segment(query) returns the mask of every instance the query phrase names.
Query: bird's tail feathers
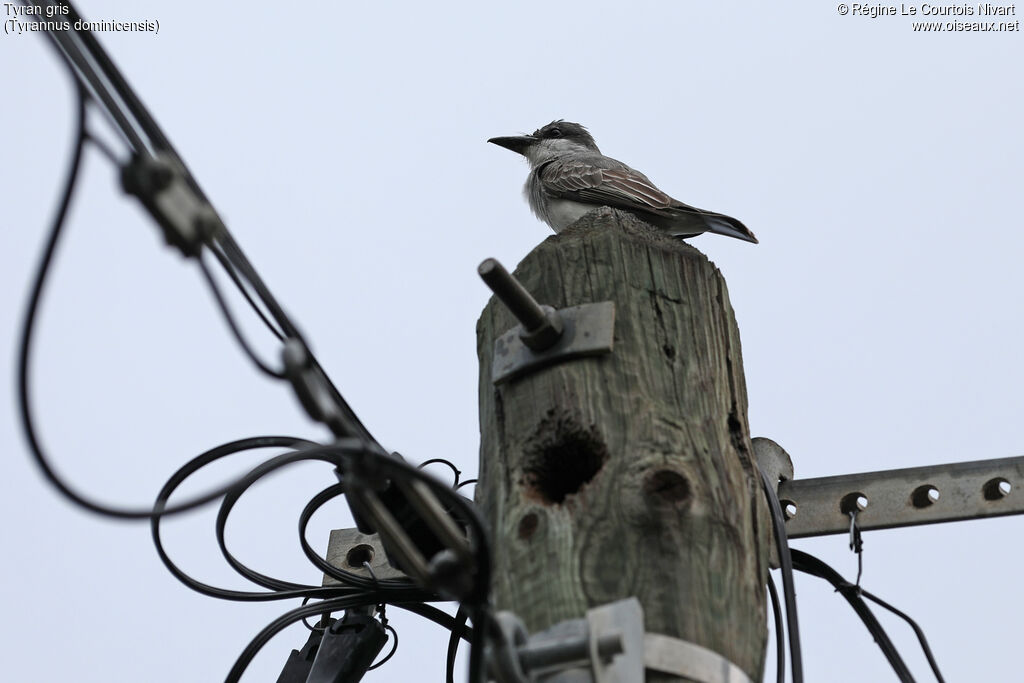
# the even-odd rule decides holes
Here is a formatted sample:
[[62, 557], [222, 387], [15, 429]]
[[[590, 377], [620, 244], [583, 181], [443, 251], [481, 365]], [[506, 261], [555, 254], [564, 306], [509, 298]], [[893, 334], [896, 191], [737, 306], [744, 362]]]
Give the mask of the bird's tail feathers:
[[710, 232], [739, 239], [753, 243], [759, 243], [756, 237], [741, 221], [726, 215], [700, 209], [677, 201], [671, 207], [670, 211], [675, 214], [676, 218], [673, 222], [673, 234], [681, 236], [691, 236], [705, 232]]

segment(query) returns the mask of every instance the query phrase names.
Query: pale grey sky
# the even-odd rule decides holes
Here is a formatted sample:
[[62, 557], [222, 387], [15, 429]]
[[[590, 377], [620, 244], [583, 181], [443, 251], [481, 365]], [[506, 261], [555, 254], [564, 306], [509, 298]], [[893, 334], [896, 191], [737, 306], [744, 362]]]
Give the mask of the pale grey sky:
[[[548, 234], [519, 196], [527, 166], [486, 138], [529, 131], [557, 117], [587, 124], [605, 153], [628, 162], [680, 200], [741, 218], [761, 239], [759, 246], [707, 235], [692, 240], [726, 276], [742, 336], [753, 434], [773, 438], [792, 454], [798, 478], [1022, 454], [1024, 240], [1018, 215], [1024, 165], [1021, 33], [915, 33], [909, 17], [841, 16], [835, 3], [648, 2], [243, 4], [81, 0], [77, 7], [90, 20], [160, 20], [160, 33], [105, 33], [99, 37], [164, 128], [270, 286], [303, 328], [336, 383], [379, 441], [415, 461], [447, 456], [472, 477], [477, 468], [475, 321], [489, 296], [474, 269], [488, 255], [512, 267]], [[254, 434], [325, 435], [304, 417], [287, 388], [259, 377], [236, 348], [193, 267], [162, 245], [156, 227], [118, 188], [112, 165], [90, 151], [44, 305], [35, 348], [34, 395], [43, 437], [62, 473], [91, 495], [113, 502], [148, 504], [172, 470], [206, 447]], [[115, 523], [81, 513], [46, 486], [26, 453], [9, 389], [0, 421], [3, 442], [0, 654], [10, 681], [220, 681], [251, 636], [295, 603], [241, 605], [190, 593], [160, 566], [144, 524]], [[920, 620], [948, 680], [1010, 680], [1018, 637], [1022, 518], [866, 533], [863, 584]], [[3, 371], [13, 389], [15, 346], [25, 295], [68, 158], [73, 107], [68, 77], [39, 35], [0, 35], [5, 106], [0, 109], [0, 179], [3, 189]], [[260, 571], [303, 582], [319, 580], [294, 541], [295, 520], [305, 500], [331, 482], [328, 468], [310, 464], [270, 480], [243, 499], [228, 531], [231, 548]], [[892, 681], [884, 659], [845, 603], [821, 582], [797, 577], [807, 681]], [[394, 609], [401, 642], [397, 656], [366, 681], [443, 681], [445, 631]], [[209, 581], [244, 588], [220, 562], [213, 536], [213, 509], [167, 523], [169, 545], [183, 565]], [[289, 651], [306, 639], [301, 625], [277, 637], [254, 662], [247, 681], [275, 680]], [[842, 537], [795, 542], [851, 577], [857, 566]], [[908, 628], [881, 616], [920, 681], [931, 676]], [[309, 538], [323, 548], [329, 528], [351, 524], [341, 502], [318, 515]]]

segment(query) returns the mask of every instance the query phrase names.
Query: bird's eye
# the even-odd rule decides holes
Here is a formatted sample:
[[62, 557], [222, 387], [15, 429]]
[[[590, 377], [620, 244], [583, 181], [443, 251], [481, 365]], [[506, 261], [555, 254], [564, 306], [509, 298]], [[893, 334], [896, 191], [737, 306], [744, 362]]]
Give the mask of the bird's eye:
[[555, 128], [548, 131], [547, 136], [551, 138], [558, 138], [562, 137], [562, 132], [559, 128]]

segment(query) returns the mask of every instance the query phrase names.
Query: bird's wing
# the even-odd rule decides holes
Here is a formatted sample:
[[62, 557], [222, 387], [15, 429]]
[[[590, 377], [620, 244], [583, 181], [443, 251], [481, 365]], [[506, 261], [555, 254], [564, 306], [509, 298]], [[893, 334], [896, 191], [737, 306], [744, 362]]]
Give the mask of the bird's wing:
[[656, 187], [645, 175], [614, 159], [596, 154], [572, 159], [556, 159], [548, 162], [538, 169], [538, 176], [544, 191], [551, 196], [592, 204], [630, 210], [657, 219], [652, 222], [676, 235], [691, 236], [707, 231], [730, 236], [754, 243], [758, 241], [751, 231], [738, 220], [725, 215], [697, 208], [674, 199]]
[[597, 155], [573, 159], [557, 159], [547, 163], [540, 170], [538, 175], [544, 189], [548, 194], [561, 198], [593, 204], [624, 208], [655, 211], [678, 206], [678, 202], [657, 188], [645, 175], [613, 159]]

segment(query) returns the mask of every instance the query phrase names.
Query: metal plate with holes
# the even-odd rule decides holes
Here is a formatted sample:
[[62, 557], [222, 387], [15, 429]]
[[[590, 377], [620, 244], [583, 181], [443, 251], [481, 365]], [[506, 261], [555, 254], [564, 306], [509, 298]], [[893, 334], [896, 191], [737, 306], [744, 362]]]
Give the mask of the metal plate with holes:
[[[378, 580], [391, 579], [408, 579], [407, 575], [391, 566], [388, 562], [385, 551], [377, 534], [370, 535], [364, 534], [353, 528], [331, 530], [326, 559], [329, 564], [362, 577], [371, 578], [370, 572], [361, 564], [364, 560], [369, 562], [374, 574]], [[325, 575], [322, 586], [340, 585], [338, 581]]]
[[518, 325], [495, 340], [492, 370], [492, 380], [495, 384], [506, 381], [546, 366], [574, 358], [604, 354], [612, 351], [614, 330], [614, 302], [606, 301], [564, 308], [558, 311], [564, 326], [563, 334], [553, 346], [541, 352], [534, 352], [525, 345], [520, 338], [522, 327]]
[[783, 509], [793, 513], [786, 523], [787, 536], [795, 538], [850, 532], [850, 517], [846, 511], [852, 504], [858, 508], [857, 523], [862, 530], [879, 529], [1019, 514], [1024, 514], [1024, 456], [800, 480], [783, 481], [779, 484], [778, 493]]

